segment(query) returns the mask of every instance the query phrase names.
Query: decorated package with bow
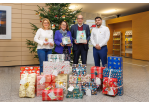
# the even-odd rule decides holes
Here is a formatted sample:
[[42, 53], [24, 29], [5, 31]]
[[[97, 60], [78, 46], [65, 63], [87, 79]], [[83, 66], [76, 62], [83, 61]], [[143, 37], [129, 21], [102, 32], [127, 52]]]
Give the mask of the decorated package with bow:
[[83, 82], [81, 85], [81, 92], [82, 90], [84, 94], [89, 96], [93, 95], [97, 95], [97, 87], [96, 83], [92, 82]]
[[80, 91], [79, 87], [75, 87], [71, 86], [68, 88], [68, 94], [67, 92], [66, 98], [70, 98], [81, 99], [83, 98], [83, 93], [84, 92]]
[[32, 73], [36, 73], [36, 76], [40, 74], [40, 67], [38, 66], [32, 67], [34, 66], [24, 66], [20, 67], [20, 80], [21, 78], [21, 74], [25, 74], [26, 73], [31, 74]]
[[19, 93], [19, 97], [31, 97], [31, 98], [35, 97], [35, 84], [36, 74], [34, 73], [30, 73], [32, 74], [24, 73], [26, 74], [21, 74], [20, 86]]
[[66, 74], [59, 74], [58, 77], [57, 75], [55, 79], [56, 83], [56, 88], [62, 88], [64, 93], [66, 93], [67, 87], [68, 86], [67, 83], [68, 79], [68, 75]]
[[122, 57], [117, 57], [112, 56], [108, 57], [108, 68], [111, 69], [119, 69], [119, 70], [123, 69], [123, 61]]
[[122, 96], [124, 92], [123, 87], [123, 70], [115, 69], [111, 69], [105, 68], [103, 71], [103, 77], [106, 78], [104, 77], [112, 78], [116, 78], [117, 80], [117, 91], [118, 91], [116, 95]]
[[73, 64], [72, 67], [72, 75], [76, 75], [74, 76], [80, 75], [85, 76], [86, 74], [86, 64]]
[[37, 76], [37, 94], [35, 95], [40, 96], [42, 96], [42, 92], [45, 88], [45, 83], [46, 79], [45, 81], [45, 75], [41, 75]]
[[78, 75], [80, 76], [69, 75], [69, 86], [73, 86], [74, 87], [79, 86], [77, 87], [81, 88], [81, 83], [84, 82], [90, 82], [91, 80], [91, 75], [88, 74], [85, 76]]
[[49, 101], [47, 100], [51, 101], [54, 100], [52, 101], [56, 100], [55, 101], [59, 100], [63, 100], [63, 89], [61, 88], [56, 88], [52, 89], [46, 89], [42, 91], [42, 100], [45, 101]]
[[53, 86], [51, 87], [55, 88], [55, 82], [56, 84], [55, 77], [54, 75], [45, 75], [45, 88], [49, 87], [47, 86]]
[[114, 96], [116, 95], [118, 91], [117, 88], [117, 79], [115, 78], [104, 77], [103, 84], [103, 88], [102, 93], [105, 94], [109, 95]]
[[48, 54], [48, 61], [51, 62], [63, 62], [65, 58], [65, 55], [63, 54]]
[[57, 62], [52, 62], [44, 61], [43, 64], [43, 74], [46, 74], [44, 75], [49, 74], [57, 76], [59, 74], [69, 74], [70, 70], [70, 62], [68, 61], [61, 62], [55, 63]]

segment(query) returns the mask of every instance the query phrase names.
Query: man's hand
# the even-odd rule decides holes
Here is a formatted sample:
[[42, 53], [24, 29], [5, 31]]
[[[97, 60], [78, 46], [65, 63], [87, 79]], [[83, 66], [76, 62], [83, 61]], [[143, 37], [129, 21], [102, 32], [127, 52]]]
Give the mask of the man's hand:
[[50, 43], [43, 43], [43, 45], [48, 45]]
[[95, 48], [99, 50], [101, 50], [101, 46], [100, 48], [99, 44], [96, 44]]
[[72, 46], [72, 44], [67, 44], [67, 46]]
[[85, 43], [82, 44], [87, 44], [87, 39]]
[[74, 41], [75, 44], [79, 44], [76, 42], [76, 38]]
[[59, 44], [63, 47], [65, 46], [61, 43]]
[[53, 43], [49, 43], [52, 48], [54, 44]]

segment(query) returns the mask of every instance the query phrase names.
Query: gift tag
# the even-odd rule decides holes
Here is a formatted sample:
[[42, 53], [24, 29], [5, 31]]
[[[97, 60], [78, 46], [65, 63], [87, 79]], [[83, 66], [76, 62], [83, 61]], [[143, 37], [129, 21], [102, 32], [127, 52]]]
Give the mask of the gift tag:
[[48, 94], [48, 95], [51, 99], [55, 99], [56, 97], [53, 91]]
[[112, 87], [110, 87], [110, 91], [108, 91], [108, 95], [114, 95], [114, 91], [113, 91]]
[[55, 70], [54, 70], [52, 75], [53, 75], [57, 76], [58, 74], [59, 73]]
[[40, 84], [43, 84], [45, 81], [45, 77], [42, 77], [40, 80]]
[[96, 77], [96, 85], [101, 85], [101, 81], [100, 78]]
[[24, 84], [28, 82], [24, 79], [26, 78], [20, 80], [20, 84], [24, 85]]
[[87, 88], [86, 90], [86, 94], [87, 96], [91, 96], [91, 90]]
[[72, 92], [74, 88], [75, 87], [71, 86], [68, 88], [69, 89], [67, 90]]

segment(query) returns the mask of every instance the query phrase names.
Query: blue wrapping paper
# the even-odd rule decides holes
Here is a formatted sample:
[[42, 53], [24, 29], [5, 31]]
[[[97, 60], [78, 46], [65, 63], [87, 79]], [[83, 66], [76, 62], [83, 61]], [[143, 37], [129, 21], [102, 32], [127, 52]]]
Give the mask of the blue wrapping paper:
[[124, 92], [123, 89], [123, 70], [115, 69], [111, 69], [105, 68], [103, 71], [103, 79], [105, 77], [109, 77], [110, 69], [111, 71], [110, 79], [111, 78], [117, 78], [118, 82], [117, 80], [117, 85], [119, 88], [118, 87], [118, 91], [117, 95], [122, 96]]
[[96, 83], [92, 82], [83, 82], [81, 85], [81, 91], [83, 91], [83, 92], [86, 96], [86, 88], [87, 88], [91, 90], [91, 95], [97, 95], [97, 87]]
[[122, 57], [119, 57], [111, 56], [109, 57], [108, 58], [108, 68], [111, 69], [117, 69], [121, 70], [122, 69], [123, 71], [123, 61]]
[[86, 74], [86, 64], [73, 64], [72, 67], [72, 75], [77, 76], [79, 75], [86, 76], [87, 72]]

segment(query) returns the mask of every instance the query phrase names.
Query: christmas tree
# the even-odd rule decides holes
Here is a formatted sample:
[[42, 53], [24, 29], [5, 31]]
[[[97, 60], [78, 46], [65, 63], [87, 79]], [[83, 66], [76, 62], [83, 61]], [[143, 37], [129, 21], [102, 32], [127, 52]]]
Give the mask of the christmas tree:
[[[43, 18], [48, 18], [50, 21], [51, 25], [51, 29], [52, 29], [54, 33], [53, 32], [53, 36], [55, 35], [55, 31], [60, 29], [57, 28], [59, 28], [59, 24], [63, 21], [66, 21], [68, 23], [69, 27], [70, 28], [72, 24], [74, 24], [77, 17], [76, 15], [81, 12], [81, 9], [80, 9], [73, 11], [70, 9], [69, 10], [70, 3], [46, 3], [45, 5], [49, 8], [47, 9], [46, 9], [37, 5], [38, 6], [38, 10], [35, 10], [37, 16], [38, 14], [40, 19], [39, 23], [40, 21], [41, 23]], [[27, 39], [26, 44], [27, 44], [27, 48], [29, 48], [31, 54], [32, 53], [34, 54], [34, 58], [38, 58], [37, 51], [37, 43], [33, 41]], [[30, 23], [33, 31], [34, 36], [35, 35], [37, 30], [38, 30], [38, 27], [32, 23]], [[55, 48], [52, 50], [53, 55], [54, 54], [55, 54], [54, 50]], [[71, 53], [71, 58], [73, 58], [73, 56]]]

